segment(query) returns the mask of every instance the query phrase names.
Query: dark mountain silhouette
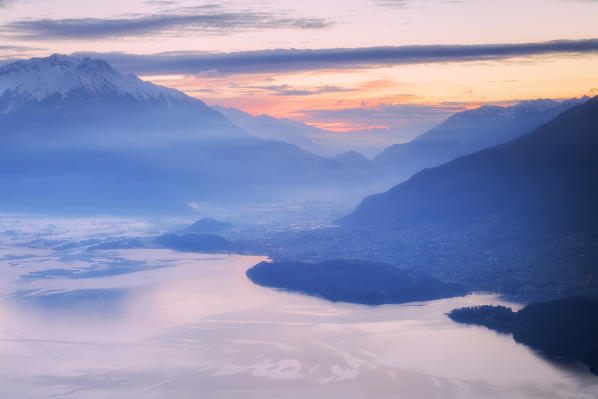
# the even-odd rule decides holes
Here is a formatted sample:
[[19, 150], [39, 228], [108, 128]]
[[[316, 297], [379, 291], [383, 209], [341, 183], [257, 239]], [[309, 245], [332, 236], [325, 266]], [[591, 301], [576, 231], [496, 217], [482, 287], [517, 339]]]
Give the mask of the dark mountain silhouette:
[[598, 147], [598, 96], [563, 113], [558, 117], [517, 140], [456, 159], [441, 166], [424, 170], [385, 193], [368, 197], [350, 214], [338, 221], [340, 227], [319, 233], [307, 232], [298, 238], [290, 236], [273, 247], [285, 248], [286, 257], [321, 260], [344, 256], [388, 262], [399, 262], [407, 270], [419, 271], [435, 277], [461, 281], [477, 290], [491, 291], [529, 298], [550, 298], [578, 295], [598, 297], [598, 207], [598, 159], [595, 155]]
[[374, 162], [378, 167], [381, 173], [388, 174], [394, 177], [395, 183], [408, 178], [420, 170], [440, 165], [453, 159], [508, 142], [528, 133], [539, 126], [553, 119], [566, 110], [587, 100], [589, 98], [568, 100], [563, 102], [552, 100], [541, 99], [521, 102], [513, 106], [506, 107], [496, 106], [483, 106], [476, 109], [459, 112], [438, 126], [407, 143], [394, 145], [387, 148], [374, 158]]
[[520, 139], [460, 158], [438, 167], [425, 170], [387, 192], [364, 199], [354, 212], [339, 221], [346, 226], [371, 226], [388, 227], [445, 220], [450, 220], [462, 223], [471, 218], [508, 216], [510, 220], [527, 220], [540, 229], [555, 228], [559, 231], [579, 231], [596, 233], [598, 218], [598, 162], [596, 151], [598, 147], [598, 96], [583, 104], [575, 107]]

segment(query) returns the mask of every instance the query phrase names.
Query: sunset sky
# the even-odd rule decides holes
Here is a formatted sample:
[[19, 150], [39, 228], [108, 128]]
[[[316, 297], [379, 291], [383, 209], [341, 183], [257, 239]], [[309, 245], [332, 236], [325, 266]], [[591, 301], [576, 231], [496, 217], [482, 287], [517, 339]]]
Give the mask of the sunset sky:
[[236, 107], [254, 114], [266, 113], [278, 117], [288, 117], [320, 127], [341, 131], [377, 127], [390, 128], [396, 141], [407, 140], [431, 127], [456, 111], [482, 104], [511, 104], [521, 99], [575, 97], [598, 94], [598, 1], [586, 0], [447, 0], [241, 1], [219, 2], [178, 0], [146, 1], [0, 0], [0, 62], [53, 54], [90, 54], [107, 60], [122, 72], [133, 73], [153, 82], [179, 89], [208, 103]]

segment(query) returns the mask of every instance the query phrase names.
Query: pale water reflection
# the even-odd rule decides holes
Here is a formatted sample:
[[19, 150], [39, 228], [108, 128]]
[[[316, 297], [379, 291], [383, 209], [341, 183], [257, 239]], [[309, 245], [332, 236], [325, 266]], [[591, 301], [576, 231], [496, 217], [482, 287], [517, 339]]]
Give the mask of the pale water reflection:
[[492, 295], [478, 295], [423, 303], [374, 307], [337, 303], [256, 286], [246, 279], [244, 270], [264, 258], [247, 256], [190, 254], [163, 250], [128, 250], [66, 254], [48, 250], [5, 247], [0, 254], [1, 281], [0, 325], [0, 397], [5, 398], [255, 398], [531, 398], [597, 398], [598, 380], [581, 368], [565, 368], [549, 362], [507, 336], [479, 327], [467, 327], [453, 323], [443, 314], [458, 305], [506, 303]]

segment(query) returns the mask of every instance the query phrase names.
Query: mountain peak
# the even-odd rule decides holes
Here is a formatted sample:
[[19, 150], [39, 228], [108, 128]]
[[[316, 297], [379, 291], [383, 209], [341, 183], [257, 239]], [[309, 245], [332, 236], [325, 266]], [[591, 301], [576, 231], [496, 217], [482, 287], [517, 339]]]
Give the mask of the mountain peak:
[[369, 159], [362, 154], [356, 151], [352, 150], [346, 152], [336, 155], [336, 156], [332, 158], [343, 163], [368, 163]]
[[568, 228], [590, 228], [594, 235], [598, 213], [595, 207], [598, 197], [598, 171], [595, 153], [598, 143], [595, 127], [598, 122], [598, 97], [567, 110], [549, 122], [510, 142], [455, 159], [437, 167], [423, 170], [385, 193], [366, 198], [354, 212], [344, 219], [348, 224], [404, 225], [422, 221], [463, 220], [467, 217], [486, 218], [511, 218], [514, 214], [518, 218], [533, 218], [534, 227], [560, 223]]
[[61, 54], [55, 53], [50, 56], [45, 58], [33, 58], [32, 60], [44, 62], [47, 62], [51, 64], [72, 64], [76, 59], [73, 57]]
[[520, 115], [524, 114], [548, 112], [555, 109], [559, 114], [561, 109], [579, 104], [585, 101], [583, 97], [579, 99], [575, 98], [561, 102], [556, 100], [539, 98], [530, 100], [523, 100], [511, 106], [484, 105], [477, 108], [460, 112], [449, 118], [446, 122], [458, 122], [469, 121], [479, 119], [499, 119], [506, 120], [515, 118]]
[[41, 101], [56, 94], [67, 98], [72, 92], [82, 91], [96, 94], [131, 97], [138, 101], [156, 100], [169, 103], [189, 98], [184, 94], [176, 90], [155, 85], [144, 81], [133, 75], [126, 76], [115, 70], [104, 60], [86, 57], [82, 58], [58, 54], [53, 54], [48, 57], [17, 61], [0, 67], [0, 97], [11, 98], [0, 111], [7, 114], [17, 104], [33, 100]]

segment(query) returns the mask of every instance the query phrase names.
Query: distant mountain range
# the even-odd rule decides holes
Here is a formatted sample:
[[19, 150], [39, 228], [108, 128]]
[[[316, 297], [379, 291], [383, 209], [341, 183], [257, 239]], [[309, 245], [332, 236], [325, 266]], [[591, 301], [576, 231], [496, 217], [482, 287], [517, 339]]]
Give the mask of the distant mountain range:
[[260, 138], [279, 140], [287, 142], [314, 153], [328, 157], [332, 157], [345, 152], [357, 151], [371, 157], [376, 155], [393, 141], [391, 130], [382, 128], [353, 130], [341, 132], [322, 129], [287, 118], [277, 118], [264, 114], [255, 116], [235, 108], [226, 108], [215, 104], [212, 108], [221, 113], [240, 128]]
[[211, 108], [222, 114], [234, 124], [244, 130], [262, 139], [277, 140], [286, 142], [297, 146], [308, 151], [328, 156], [331, 150], [323, 147], [313, 142], [310, 136], [314, 136], [327, 133], [326, 131], [286, 118], [279, 119], [265, 114], [254, 116], [236, 108], [228, 108], [216, 105]]
[[49, 57], [19, 61], [0, 67], [0, 183], [10, 188], [0, 199], [0, 211], [77, 212], [179, 212], [189, 210], [190, 203], [245, 203], [297, 199], [313, 200], [338, 196], [358, 199], [372, 192], [389, 187], [422, 169], [489, 146], [511, 140], [554, 117], [580, 100], [561, 102], [542, 100], [521, 103], [513, 107], [485, 107], [457, 114], [436, 128], [408, 143], [387, 148], [372, 161], [352, 150], [329, 159], [297, 147], [333, 152], [335, 138], [328, 142], [323, 137], [350, 137], [364, 134], [330, 132], [287, 119], [278, 119], [265, 115], [255, 117], [238, 110], [216, 107], [217, 111], [181, 92], [142, 81], [134, 75], [122, 75], [103, 60], [54, 55]]
[[[359, 151], [371, 152], [371, 148], [363, 145], [363, 140], [373, 135], [390, 134], [386, 131], [356, 131], [341, 133], [323, 130], [289, 119], [280, 119], [267, 115], [254, 116], [235, 108], [213, 107], [239, 127], [260, 138], [281, 140], [318, 154], [329, 156], [364, 175], [386, 189], [405, 180], [422, 169], [437, 166], [459, 157], [514, 140], [549, 121], [568, 109], [590, 99], [585, 98], [562, 101], [543, 99], [524, 101], [512, 106], [482, 106], [478, 108], [459, 112], [436, 127], [426, 132], [407, 143], [391, 145], [380, 152], [371, 161], [361, 155]], [[363, 139], [352, 143], [353, 136], [359, 136]]]
[[588, 100], [589, 98], [567, 100], [562, 102], [543, 99], [523, 101], [513, 106], [506, 107], [489, 105], [470, 110], [459, 112], [431, 130], [404, 144], [398, 144], [388, 147], [374, 158], [374, 162], [382, 173], [393, 175], [397, 182], [407, 179], [420, 170], [440, 165], [461, 156], [471, 154], [477, 151], [508, 142], [530, 132], [539, 126], [553, 119], [563, 112], [572, 107]]
[[262, 140], [246, 132], [200, 101], [175, 90], [157, 86], [131, 75], [123, 76], [103, 60], [55, 55], [48, 57], [14, 62], [0, 68], [0, 183], [9, 188], [0, 199], [0, 211], [111, 212], [177, 212], [189, 209], [187, 203], [204, 201], [228, 203], [277, 200], [287, 198], [318, 198], [326, 194], [327, 189], [339, 190], [357, 184], [356, 177], [341, 163], [305, 151], [291, 144], [273, 140]]

